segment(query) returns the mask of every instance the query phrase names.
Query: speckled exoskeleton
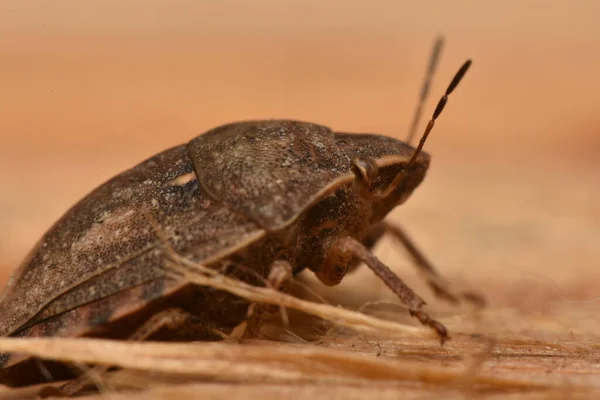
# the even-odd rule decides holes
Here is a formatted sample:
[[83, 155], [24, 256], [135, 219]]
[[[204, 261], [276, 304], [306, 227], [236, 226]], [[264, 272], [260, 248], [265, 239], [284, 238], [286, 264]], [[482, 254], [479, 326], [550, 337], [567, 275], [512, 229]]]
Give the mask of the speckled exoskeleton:
[[[93, 337], [174, 340], [216, 340], [222, 338], [216, 332], [228, 333], [247, 318], [248, 303], [230, 294], [174, 279], [165, 272], [165, 245], [193, 261], [253, 284], [264, 284], [255, 275], [268, 279], [275, 265], [295, 275], [307, 267], [326, 285], [338, 285], [349, 269], [363, 261], [398, 295], [420, 322], [433, 328], [443, 340], [447, 335], [446, 327], [423, 312], [424, 301], [373, 255], [370, 249], [385, 232], [391, 232], [404, 243], [436, 293], [451, 300], [458, 300], [399, 227], [388, 226], [383, 220], [394, 207], [404, 203], [425, 176], [431, 157], [420, 149], [447, 99], [469, 67], [470, 60], [461, 67], [438, 106], [418, 147], [382, 135], [340, 133], [318, 124], [286, 120], [249, 121], [216, 127], [185, 144], [165, 150], [101, 185], [71, 208], [40, 240], [11, 279], [0, 302], [0, 335], [15, 337]], [[59, 363], [44, 361], [43, 369], [36, 360], [26, 356], [4, 354], [0, 356], [0, 383], [17, 386], [70, 377], [74, 371]], [[157, 225], [168, 243], [158, 237]]]

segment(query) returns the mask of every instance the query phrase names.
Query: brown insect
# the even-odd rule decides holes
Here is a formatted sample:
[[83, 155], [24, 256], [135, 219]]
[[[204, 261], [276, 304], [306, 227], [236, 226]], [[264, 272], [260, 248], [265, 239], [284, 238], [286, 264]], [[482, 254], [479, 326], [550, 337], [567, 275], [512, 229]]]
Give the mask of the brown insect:
[[[0, 304], [0, 335], [15, 337], [94, 337], [169, 340], [218, 340], [246, 319], [249, 304], [230, 294], [173, 279], [165, 270], [166, 245], [155, 230], [157, 224], [169, 247], [189, 259], [253, 284], [263, 284], [256, 275], [281, 283], [281, 276], [296, 274], [308, 267], [326, 285], [337, 285], [352, 267], [363, 261], [392, 289], [420, 322], [434, 329], [443, 341], [448, 335], [445, 327], [422, 310], [424, 302], [369, 250], [385, 232], [391, 232], [403, 243], [437, 295], [456, 302], [457, 298], [401, 229], [381, 222], [391, 210], [405, 201], [424, 178], [431, 157], [421, 150], [448, 98], [470, 66], [470, 59], [459, 69], [439, 103], [417, 147], [382, 135], [341, 133], [317, 124], [287, 120], [241, 122], [218, 127], [184, 144], [162, 152], [107, 181], [71, 208], [38, 242], [7, 285]], [[0, 383], [17, 386], [73, 377], [74, 371], [62, 364], [14, 354], [0, 355]], [[254, 336], [261, 313], [255, 311], [249, 321], [246, 336]], [[438, 45], [430, 65], [421, 98], [422, 105], [439, 49]]]

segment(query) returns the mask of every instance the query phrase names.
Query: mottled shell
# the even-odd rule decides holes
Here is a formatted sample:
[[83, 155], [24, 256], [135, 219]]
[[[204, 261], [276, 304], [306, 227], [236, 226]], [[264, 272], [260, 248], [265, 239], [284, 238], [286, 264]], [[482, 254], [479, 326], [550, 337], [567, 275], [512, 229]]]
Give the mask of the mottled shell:
[[[106, 182], [75, 205], [45, 234], [10, 280], [0, 303], [0, 334], [6, 336], [56, 315], [139, 285], [153, 281], [163, 276], [163, 249], [152, 220], [158, 221], [158, 226], [176, 250], [196, 260], [205, 260], [227, 250], [248, 239], [260, 236], [260, 229], [251, 221], [214, 202], [202, 194], [184, 145], [165, 151]], [[153, 298], [149, 293], [146, 299], [139, 299], [138, 307]], [[89, 321], [83, 320], [78, 324], [85, 325]]]
[[[274, 120], [270, 121], [252, 121], [220, 126], [192, 140], [189, 145], [189, 151], [202, 187], [206, 193], [231, 209], [254, 220], [262, 227], [271, 231], [283, 228], [299, 216], [301, 212], [323, 195], [323, 191], [336, 185], [340, 180], [353, 178], [350, 167], [352, 159], [356, 157], [380, 158], [389, 154], [408, 158], [415, 151], [412, 147], [391, 138], [373, 135], [352, 135], [333, 132], [325, 126], [303, 122]], [[429, 157], [423, 153], [421, 160]]]

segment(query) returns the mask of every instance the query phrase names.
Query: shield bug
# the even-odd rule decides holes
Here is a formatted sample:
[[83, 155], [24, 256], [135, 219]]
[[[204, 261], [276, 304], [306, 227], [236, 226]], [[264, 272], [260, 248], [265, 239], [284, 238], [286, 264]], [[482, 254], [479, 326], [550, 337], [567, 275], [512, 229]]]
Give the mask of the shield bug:
[[[253, 284], [263, 283], [256, 276], [268, 278], [279, 265], [294, 275], [308, 267], [326, 285], [338, 285], [350, 268], [363, 261], [395, 292], [419, 321], [435, 330], [443, 341], [448, 334], [445, 327], [422, 310], [424, 302], [369, 250], [384, 232], [391, 232], [405, 245], [437, 294], [453, 301], [457, 298], [400, 228], [387, 225], [382, 220], [393, 209], [404, 202], [424, 178], [431, 158], [421, 150], [447, 100], [470, 66], [469, 60], [458, 71], [437, 106], [417, 147], [382, 135], [337, 133], [322, 125], [288, 120], [249, 121], [219, 126], [185, 144], [168, 149], [109, 180], [78, 202], [39, 240], [10, 281], [0, 303], [0, 335], [15, 337], [93, 337], [171, 340], [217, 340], [245, 320], [249, 305], [232, 295], [175, 280], [165, 273], [165, 244], [154, 229], [157, 223], [170, 248], [187, 258]], [[17, 386], [70, 377], [74, 372], [60, 363], [45, 362], [14, 354], [0, 356], [0, 383]]]

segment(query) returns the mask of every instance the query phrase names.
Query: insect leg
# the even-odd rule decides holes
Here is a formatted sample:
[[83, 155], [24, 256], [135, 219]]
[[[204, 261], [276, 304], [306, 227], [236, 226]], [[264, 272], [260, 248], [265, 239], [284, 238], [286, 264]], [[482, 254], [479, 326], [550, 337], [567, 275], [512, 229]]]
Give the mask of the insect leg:
[[331, 246], [328, 254], [322, 274], [325, 281], [329, 280], [330, 282], [341, 281], [344, 272], [347, 271], [347, 266], [342, 265], [343, 263], [353, 259], [358, 259], [363, 262], [396, 294], [404, 304], [408, 306], [410, 314], [418, 319], [423, 325], [428, 326], [435, 330], [442, 342], [447, 338], [447, 330], [444, 325], [430, 317], [421, 309], [426, 303], [408, 286], [384, 264], [376, 257], [359, 241], [351, 237], [345, 237], [335, 241]]
[[397, 225], [386, 223], [382, 223], [383, 228], [399, 241], [408, 252], [413, 261], [413, 264], [422, 275], [437, 297], [453, 303], [458, 303], [460, 298], [467, 300], [480, 307], [485, 306], [486, 300], [481, 294], [473, 292], [464, 292], [454, 293], [450, 286], [449, 282], [445, 280], [423, 253], [416, 246], [413, 241], [401, 227]]
[[[387, 232], [386, 227], [382, 224], [378, 224], [371, 228], [367, 233], [361, 240], [362, 243], [367, 249], [372, 250], [379, 241]], [[359, 267], [361, 262], [360, 260], [354, 259], [349, 262], [349, 265], [346, 273], [351, 273]]]
[[[171, 330], [177, 330], [181, 329], [189, 324], [197, 327], [198, 323], [195, 319], [194, 315], [178, 308], [169, 308], [154, 315], [150, 318], [127, 339], [133, 341], [143, 341], [164, 328]], [[101, 375], [112, 367], [102, 365], [90, 368], [86, 366], [82, 366], [83, 374], [60, 387], [60, 393], [65, 396], [73, 396], [89, 385], [95, 384], [100, 387], [101, 381]], [[211, 329], [207, 327], [203, 328], [207, 330]]]
[[[289, 290], [291, 280], [293, 275], [291, 266], [287, 261], [278, 260], [273, 263], [269, 274], [267, 278], [268, 285], [274, 289], [286, 292]], [[272, 312], [273, 307], [269, 305], [254, 303], [249, 307], [249, 317], [241, 338], [241, 340], [256, 338], [258, 335], [265, 314]]]

